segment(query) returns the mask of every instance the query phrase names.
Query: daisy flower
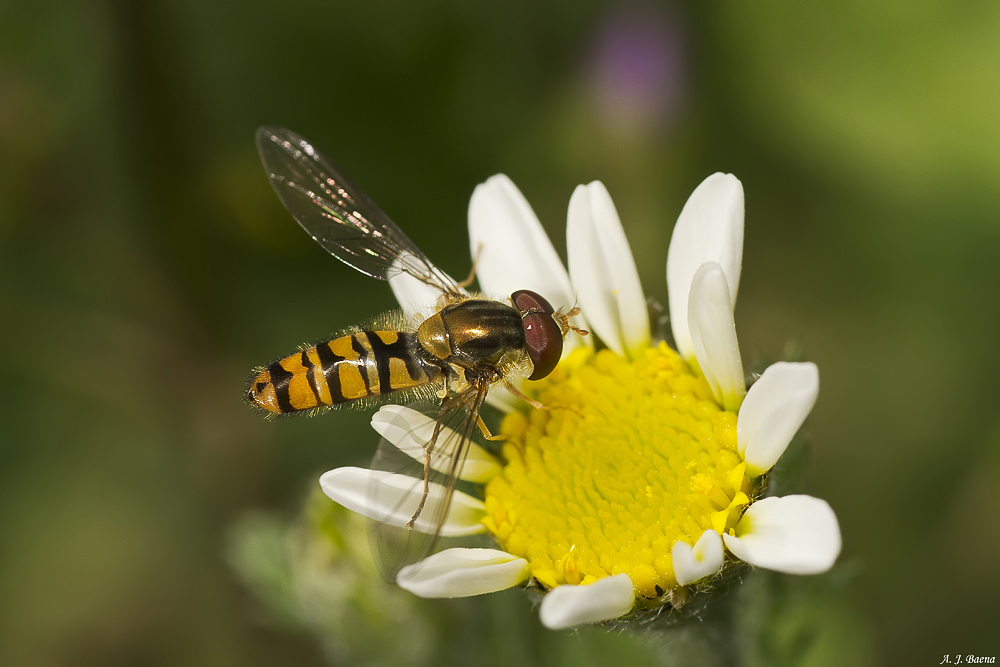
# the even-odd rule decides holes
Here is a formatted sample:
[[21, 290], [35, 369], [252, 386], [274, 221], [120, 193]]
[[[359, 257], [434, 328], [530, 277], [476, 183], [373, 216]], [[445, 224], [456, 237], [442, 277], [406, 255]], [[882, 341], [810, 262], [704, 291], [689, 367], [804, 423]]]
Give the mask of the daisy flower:
[[[542, 623], [552, 629], [610, 620], [645, 608], [683, 605], [693, 586], [702, 588], [739, 562], [791, 574], [818, 574], [832, 567], [842, 541], [836, 515], [825, 501], [805, 495], [763, 497], [764, 479], [810, 412], [818, 393], [818, 369], [813, 363], [775, 363], [747, 389], [736, 333], [733, 311], [741, 273], [744, 206], [742, 185], [733, 175], [715, 173], [698, 186], [685, 204], [672, 234], [666, 269], [671, 325], [678, 350], [651, 339], [647, 305], [630, 249], [610, 195], [600, 181], [577, 187], [570, 200], [567, 225], [568, 273], [527, 202], [509, 178], [498, 174], [476, 188], [469, 206], [471, 244], [483, 293], [502, 298], [521, 288], [536, 291], [557, 307], [581, 306], [576, 325], [594, 332], [604, 346], [570, 332], [560, 364], [548, 378], [523, 384], [521, 389], [543, 404], [567, 409], [532, 410], [505, 391], [491, 390], [490, 402], [507, 412], [500, 429], [505, 438], [500, 458], [472, 445], [460, 478], [482, 487], [481, 498], [456, 491], [441, 535], [458, 536], [487, 532], [499, 548], [449, 548], [399, 571], [397, 584], [421, 597], [463, 597], [529, 584], [546, 592], [539, 608]], [[341, 467], [322, 475], [321, 486], [330, 498], [361, 514], [400, 526], [411, 518], [406, 495], [421, 493], [382, 471]], [[389, 404], [373, 416], [373, 427], [388, 441], [419, 460], [434, 427], [431, 419], [412, 409]], [[391, 282], [399, 302], [413, 315], [437, 297], [406, 277]], [[434, 531], [417, 520], [416, 530]]]

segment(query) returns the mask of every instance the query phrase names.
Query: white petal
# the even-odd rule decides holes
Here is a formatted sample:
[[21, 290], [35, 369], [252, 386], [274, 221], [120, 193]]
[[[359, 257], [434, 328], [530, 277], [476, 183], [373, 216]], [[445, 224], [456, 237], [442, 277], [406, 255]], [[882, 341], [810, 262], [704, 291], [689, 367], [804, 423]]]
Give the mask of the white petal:
[[484, 292], [499, 297], [506, 297], [518, 289], [531, 289], [543, 295], [556, 307], [573, 306], [573, 296], [568, 276], [555, 250], [530, 206], [516, 186], [504, 174], [497, 174], [475, 188], [469, 207], [469, 224], [471, 253], [477, 260], [477, 276]]
[[[404, 406], [394, 405], [385, 405], [372, 418], [372, 427], [381, 435], [401, 451], [420, 463], [424, 463], [424, 449], [433, 435], [436, 421], [420, 412]], [[462, 480], [484, 484], [494, 477], [502, 469], [495, 458], [480, 446], [471, 441], [467, 444], [468, 454], [458, 477]], [[444, 445], [458, 441], [451, 439], [458, 437], [451, 428], [442, 428], [430, 464], [433, 469], [442, 472], [450, 471], [453, 459], [452, 452]]]
[[402, 568], [397, 577], [398, 585], [416, 595], [426, 598], [445, 598], [466, 597], [504, 590], [525, 581], [529, 576], [528, 561], [499, 550], [478, 548], [451, 548], [440, 552], [412, 565]]
[[[554, 308], [568, 310], [574, 306], [576, 299], [568, 275], [548, 237], [527, 201], [508, 177], [499, 173], [476, 187], [469, 205], [469, 225], [471, 254], [477, 259], [476, 268], [479, 283], [484, 293], [497, 298], [509, 298], [513, 292], [523, 289], [532, 290], [547, 299]], [[593, 346], [592, 340], [571, 332], [566, 338], [564, 355], [582, 344]], [[576, 327], [587, 329], [587, 324], [583, 317], [577, 316], [571, 321]]]
[[[319, 480], [325, 495], [346, 508], [370, 518], [393, 526], [404, 527], [416, 510], [422, 493], [422, 482], [410, 477], [378, 470], [353, 467], [343, 467], [324, 473]], [[453, 495], [449, 512], [441, 530], [441, 536], [458, 536], [476, 534], [486, 531], [481, 521], [485, 514], [485, 506], [482, 501], [456, 490]], [[426, 533], [433, 533], [435, 529], [433, 511], [424, 511], [415, 523], [414, 529]], [[444, 497], [444, 487], [431, 483], [427, 503], [428, 509]]]
[[672, 560], [677, 582], [683, 586], [715, 574], [722, 568], [724, 560], [723, 542], [719, 534], [713, 530], [706, 530], [693, 548], [686, 541], [677, 541], [672, 548]]
[[422, 321], [436, 312], [438, 300], [441, 295], [441, 291], [426, 284], [408, 274], [400, 273], [389, 279], [389, 283], [395, 297], [409, 320]]
[[741, 182], [730, 174], [716, 173], [706, 179], [694, 191], [685, 205], [674, 228], [668, 252], [667, 274], [669, 309], [673, 334], [681, 356], [689, 361], [695, 354], [688, 325], [688, 300], [694, 275], [702, 264], [710, 261], [719, 264], [726, 275], [732, 304], [736, 301], [739, 283], [742, 259], [744, 208], [744, 197]]
[[404, 271], [403, 267], [412, 262], [415, 272], [420, 272], [425, 270], [423, 263], [418, 263], [413, 260], [412, 255], [404, 254], [393, 262], [393, 266], [389, 271], [389, 284], [397, 300], [408, 318], [422, 321], [436, 312], [441, 294], [440, 290], [425, 283]]
[[579, 304], [593, 330], [617, 354], [634, 356], [649, 345], [650, 335], [647, 306], [633, 257], [616, 210], [609, 194], [601, 182], [596, 181], [577, 187], [570, 200], [567, 224], [567, 245], [570, 277], [579, 297]]
[[688, 313], [691, 337], [697, 361], [717, 400], [728, 410], [734, 411], [738, 409], [746, 392], [745, 382], [727, 281], [722, 268], [714, 262], [707, 262], [699, 268], [692, 281]]
[[736, 527], [736, 536], [724, 535], [725, 544], [734, 555], [752, 565], [787, 573], [805, 575], [825, 572], [833, 565], [841, 549], [841, 536], [838, 522], [832, 508], [823, 500], [804, 495], [765, 498], [756, 502], [749, 507]]
[[815, 404], [819, 388], [818, 368], [812, 363], [799, 363], [779, 362], [768, 367], [759, 379], [751, 386], [740, 408], [737, 424], [737, 449], [748, 465], [748, 474], [756, 476], [766, 472], [777, 462]]
[[619, 617], [629, 612], [633, 607], [635, 600], [633, 585], [627, 574], [619, 574], [604, 578], [588, 585], [560, 585], [546, 594], [540, 606], [540, 618], [543, 624], [550, 629], [556, 630], [583, 624], [601, 622]]

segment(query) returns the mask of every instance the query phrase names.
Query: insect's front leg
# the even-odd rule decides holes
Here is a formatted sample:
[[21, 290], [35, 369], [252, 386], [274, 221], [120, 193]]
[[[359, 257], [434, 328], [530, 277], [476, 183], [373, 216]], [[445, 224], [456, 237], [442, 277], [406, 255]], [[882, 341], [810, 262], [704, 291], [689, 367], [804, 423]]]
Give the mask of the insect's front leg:
[[511, 382], [504, 380], [503, 384], [505, 388], [517, 397], [532, 406], [533, 408], [541, 410], [552, 410], [559, 409], [571, 411], [582, 419], [584, 415], [578, 410], [572, 407], [557, 405], [547, 406], [538, 401], [531, 398], [526, 395]]
[[527, 403], [536, 409], [542, 410], [549, 409], [549, 408], [540, 402], [529, 397], [511, 382], [505, 378], [502, 385], [516, 397]]

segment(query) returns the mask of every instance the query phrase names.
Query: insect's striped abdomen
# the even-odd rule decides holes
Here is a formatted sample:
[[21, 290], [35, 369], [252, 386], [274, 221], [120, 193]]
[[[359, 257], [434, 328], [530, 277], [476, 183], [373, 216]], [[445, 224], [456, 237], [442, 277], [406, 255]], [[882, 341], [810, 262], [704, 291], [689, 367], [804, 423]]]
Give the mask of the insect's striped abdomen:
[[359, 399], [423, 385], [438, 377], [437, 367], [428, 364], [421, 358], [415, 334], [393, 331], [364, 331], [327, 341], [271, 363], [250, 379], [247, 396], [252, 403], [270, 412], [282, 414], [339, 404]]

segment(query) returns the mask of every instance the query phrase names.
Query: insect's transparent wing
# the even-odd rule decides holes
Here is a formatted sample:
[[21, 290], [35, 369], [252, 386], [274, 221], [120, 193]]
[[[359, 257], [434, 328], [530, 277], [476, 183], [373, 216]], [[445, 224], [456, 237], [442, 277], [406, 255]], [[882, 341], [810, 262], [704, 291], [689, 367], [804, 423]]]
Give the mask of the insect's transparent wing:
[[[372, 463], [372, 469], [387, 474], [371, 484], [370, 501], [379, 516], [370, 522], [370, 536], [375, 559], [387, 580], [394, 581], [400, 569], [425, 558], [442, 540], [481, 533], [477, 518], [482, 512], [482, 504], [471, 485], [461, 481], [465, 464], [471, 447], [479, 447], [471, 442], [488, 388], [488, 384], [481, 387], [471, 386], [446, 402], [439, 408], [425, 404], [409, 406], [429, 416], [428, 428], [411, 429], [404, 434], [382, 439]], [[412, 529], [406, 526], [420, 508]], [[400, 422], [398, 434], [408, 427]], [[427, 493], [420, 506], [426, 483]], [[468, 525], [467, 518], [473, 518], [474, 524]]]
[[384, 213], [325, 156], [299, 135], [286, 129], [265, 126], [258, 129], [256, 139], [258, 151], [273, 188], [288, 211], [313, 239], [334, 256], [355, 269], [375, 278], [388, 280], [400, 273], [406, 273], [444, 292], [455, 293], [459, 290], [453, 280], [436, 267], [426, 256]]

